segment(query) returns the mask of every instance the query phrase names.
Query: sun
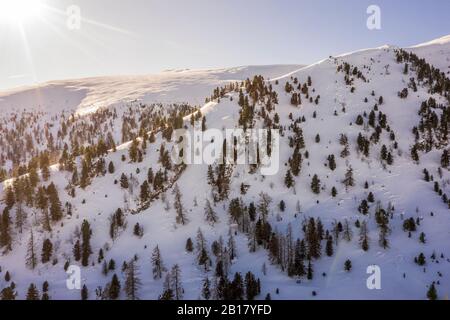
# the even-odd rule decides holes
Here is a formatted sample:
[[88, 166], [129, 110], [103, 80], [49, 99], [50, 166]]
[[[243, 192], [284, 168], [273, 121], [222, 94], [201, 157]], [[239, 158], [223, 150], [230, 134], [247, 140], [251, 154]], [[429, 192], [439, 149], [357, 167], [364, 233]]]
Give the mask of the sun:
[[16, 22], [21, 23], [36, 17], [40, 16], [42, 4], [40, 0], [0, 0], [0, 22], [7, 22], [12, 23]]

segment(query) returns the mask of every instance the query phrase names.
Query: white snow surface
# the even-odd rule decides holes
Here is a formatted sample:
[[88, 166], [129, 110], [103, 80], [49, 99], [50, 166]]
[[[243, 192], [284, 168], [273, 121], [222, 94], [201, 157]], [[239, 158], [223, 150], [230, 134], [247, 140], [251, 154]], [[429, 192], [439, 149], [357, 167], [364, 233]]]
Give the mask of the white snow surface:
[[[301, 175], [296, 178], [295, 192], [284, 187], [285, 165], [292, 153], [286, 136], [282, 138], [279, 175], [265, 177], [248, 173], [248, 168], [239, 165], [234, 170], [230, 199], [240, 196], [239, 186], [243, 181], [251, 186], [243, 200], [247, 205], [253, 200], [256, 204], [260, 192], [267, 192], [272, 198], [270, 221], [280, 231], [285, 232], [288, 224], [292, 224], [295, 238], [304, 236], [299, 225], [305, 217], [320, 217], [327, 230], [335, 220], [348, 219], [352, 226], [357, 219], [368, 221], [370, 233], [370, 250], [364, 253], [358, 244], [358, 230], [353, 228], [353, 240], [348, 243], [341, 239], [332, 257], [323, 257], [314, 264], [314, 280], [297, 282], [269, 262], [267, 252], [261, 248], [254, 253], [249, 252], [246, 236], [240, 233], [236, 236], [237, 257], [231, 267], [231, 273], [251, 271], [261, 279], [262, 291], [259, 300], [270, 292], [272, 299], [426, 299], [426, 288], [434, 281], [441, 281], [437, 288], [440, 299], [450, 295], [450, 236], [450, 211], [430, 185], [422, 179], [422, 169], [427, 168], [435, 177], [440, 163], [440, 153], [434, 151], [421, 156], [420, 166], [411, 161], [409, 150], [415, 139], [410, 130], [418, 123], [420, 103], [431, 95], [422, 87], [403, 101], [396, 95], [407, 83], [409, 75], [403, 75], [403, 66], [395, 63], [393, 48], [388, 46], [351, 53], [336, 58], [359, 67], [370, 82], [355, 81], [356, 90], [353, 95], [343, 81], [344, 75], [336, 72], [334, 59], [326, 59], [310, 66], [275, 66], [196, 71], [168, 71], [156, 76], [110, 77], [50, 82], [36, 87], [0, 93], [0, 110], [18, 110], [37, 105], [48, 110], [62, 108], [84, 113], [99, 107], [135, 99], [147, 102], [188, 102], [201, 105], [215, 87], [228, 81], [241, 80], [259, 73], [274, 80], [270, 81], [278, 93], [279, 103], [276, 108], [281, 124], [290, 125], [288, 115], [305, 116], [307, 120], [302, 126], [309, 158], [304, 160]], [[84, 190], [77, 188], [74, 200], [63, 190], [71, 176], [66, 172], [52, 171], [51, 179], [57, 186], [62, 202], [71, 201], [75, 207], [73, 217], [64, 217], [63, 224], [54, 226], [51, 234], [35, 229], [35, 237], [40, 251], [43, 238], [51, 238], [58, 251], [58, 264], [41, 264], [32, 272], [24, 266], [29, 227], [23, 234], [14, 234], [14, 251], [0, 257], [3, 273], [9, 269], [22, 300], [31, 281], [40, 286], [45, 279], [50, 282], [50, 297], [61, 299], [79, 299], [80, 291], [66, 289], [67, 274], [63, 270], [64, 259], [71, 256], [73, 232], [83, 219], [89, 219], [93, 230], [92, 247], [94, 261], [100, 247], [109, 246], [105, 256], [116, 261], [116, 273], [124, 284], [119, 270], [123, 261], [127, 261], [137, 254], [142, 284], [139, 294], [141, 299], [157, 299], [162, 290], [163, 280], [152, 280], [150, 259], [151, 253], [156, 244], [160, 247], [165, 265], [169, 268], [176, 263], [181, 265], [185, 299], [199, 299], [205, 272], [195, 263], [195, 256], [184, 250], [187, 237], [194, 239], [200, 227], [210, 244], [220, 236], [226, 241], [230, 225], [227, 210], [221, 202], [215, 209], [221, 220], [213, 228], [204, 222], [204, 200], [210, 196], [210, 187], [206, 184], [207, 165], [189, 165], [178, 181], [190, 222], [185, 226], [176, 225], [173, 205], [167, 212], [161, 199], [138, 215], [127, 214], [128, 228], [113, 242], [108, 235], [108, 217], [119, 207], [123, 208], [125, 194], [113, 181], [120, 178], [122, 172], [133, 173], [142, 184], [149, 167], [157, 171], [158, 148], [162, 138], [158, 135], [156, 143], [148, 146], [144, 162], [131, 164], [120, 160], [122, 154], [129, 154], [125, 145], [106, 157], [106, 163], [114, 161], [116, 173], [97, 178]], [[378, 159], [381, 145], [389, 142], [389, 137], [383, 132], [379, 145], [371, 147], [371, 156], [363, 161], [354, 148], [357, 135], [362, 129], [354, 124], [357, 115], [370, 111], [380, 94], [386, 102], [379, 109], [387, 115], [390, 127], [395, 131], [399, 147], [394, 156], [394, 165], [384, 169]], [[373, 217], [374, 203], [369, 217], [362, 216], [357, 209], [362, 199], [366, 198], [370, 190], [384, 205], [391, 201], [395, 206], [395, 215], [391, 223], [390, 248], [385, 250], [378, 246], [378, 232]], [[201, 109], [207, 119], [207, 127], [221, 129], [235, 126], [238, 118], [237, 94], [233, 93], [233, 101], [226, 99], [209, 103]], [[408, 49], [445, 71], [450, 69], [450, 41], [448, 37]], [[319, 106], [305, 101], [299, 109], [290, 105], [290, 96], [284, 92], [284, 83], [295, 76], [303, 84], [310, 75], [316, 95], [321, 94]], [[82, 269], [82, 281], [89, 287], [91, 300], [95, 298], [94, 289], [110, 281], [112, 273], [106, 277], [101, 274], [101, 264]], [[366, 285], [368, 265], [378, 265], [381, 269], [381, 290], [369, 290]], [[410, 239], [402, 229], [403, 218], [423, 218], [418, 232], [413, 233]], [[341, 183], [347, 168], [347, 160], [354, 169], [356, 185], [347, 192]], [[338, 140], [341, 132], [349, 137], [351, 156], [345, 160], [339, 157], [341, 147]], [[310, 186], [312, 174], [318, 174], [325, 189], [318, 196], [311, 193]], [[324, 166], [328, 154], [336, 154], [337, 169], [333, 172]], [[427, 258], [426, 272], [412, 261], [421, 251]], [[144, 227], [145, 234], [140, 240], [132, 234], [132, 228], [137, 221]], [[434, 252], [446, 256], [438, 263], [432, 262], [429, 256]], [[344, 261], [351, 259], [353, 267], [351, 272], [344, 271]], [[126, 198], [132, 208], [139, 193], [136, 187], [135, 195]], [[281, 213], [277, 206], [281, 199], [286, 202], [286, 211]], [[417, 239], [423, 230], [428, 241], [421, 245]], [[295, 216], [295, 205], [300, 200], [302, 214]], [[332, 185], [338, 189], [338, 196], [332, 199], [330, 192]], [[450, 180], [450, 172], [445, 170], [443, 180]], [[319, 132], [321, 143], [315, 143], [314, 138]], [[363, 189], [364, 181], [369, 181], [369, 190]], [[267, 267], [267, 275], [262, 274], [263, 262]], [[385, 65], [390, 65], [389, 74], [385, 74]], [[7, 285], [1, 276], [0, 288]], [[362, 69], [362, 65], [370, 65], [372, 69]], [[170, 201], [174, 197], [168, 191], [167, 196]], [[373, 89], [377, 97], [370, 96]], [[340, 112], [345, 105], [346, 113]]]
[[112, 105], [134, 101], [145, 103], [188, 103], [192, 105], [201, 105], [217, 86], [222, 86], [228, 82], [244, 80], [257, 74], [270, 78], [284, 74], [299, 68], [299, 65], [269, 65], [267, 66], [247, 66], [231, 68], [198, 70], [169, 70], [153, 75], [95, 77], [69, 80], [52, 81], [39, 85], [0, 91], [0, 110], [12, 111], [38, 107], [43, 110], [54, 113], [62, 111], [74, 112], [81, 114], [92, 112], [101, 107], [107, 107]]

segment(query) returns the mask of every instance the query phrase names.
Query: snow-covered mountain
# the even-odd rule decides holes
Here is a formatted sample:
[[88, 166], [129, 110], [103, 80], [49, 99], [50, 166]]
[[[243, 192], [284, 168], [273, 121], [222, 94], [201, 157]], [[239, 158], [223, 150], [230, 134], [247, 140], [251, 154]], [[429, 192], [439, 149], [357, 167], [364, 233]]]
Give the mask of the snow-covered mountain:
[[68, 112], [87, 113], [92, 112], [100, 108], [136, 100], [145, 103], [159, 102], [164, 103], [189, 103], [193, 105], [202, 105], [205, 99], [215, 87], [223, 85], [231, 81], [240, 81], [259, 73], [268, 79], [300, 68], [300, 65], [272, 65], [270, 66], [246, 66], [233, 68], [198, 70], [168, 70], [156, 75], [134, 76], [96, 77], [81, 79], [54, 81], [31, 87], [13, 89], [0, 92], [0, 110], [19, 110], [37, 107], [55, 113], [64, 110]]
[[[204, 71], [173, 71], [150, 77], [87, 79], [47, 84], [35, 89], [2, 94], [1, 110], [6, 110], [0, 123], [0, 142], [4, 172], [1, 233], [0, 284], [4, 296], [15, 292], [23, 300], [33, 282], [41, 295], [43, 282], [48, 280], [50, 298], [80, 299], [80, 290], [68, 289], [66, 282], [69, 265], [80, 266], [83, 292], [89, 299], [166, 298], [205, 299], [210, 291], [210, 298], [301, 299], [426, 299], [436, 293], [441, 300], [450, 294], [450, 224], [448, 135], [450, 84], [450, 40], [445, 38], [402, 50], [392, 46], [364, 50], [329, 58], [308, 66], [273, 66]], [[180, 144], [172, 135], [172, 129], [231, 129], [244, 126], [280, 132], [279, 156], [280, 166], [278, 174], [263, 176], [258, 165], [172, 164], [169, 153]], [[374, 279], [375, 289], [367, 284], [374, 269], [379, 278]], [[44, 99], [42, 104], [31, 96], [40, 90]], [[18, 136], [27, 136], [23, 144], [16, 141]], [[204, 145], [215, 142], [205, 138]]]

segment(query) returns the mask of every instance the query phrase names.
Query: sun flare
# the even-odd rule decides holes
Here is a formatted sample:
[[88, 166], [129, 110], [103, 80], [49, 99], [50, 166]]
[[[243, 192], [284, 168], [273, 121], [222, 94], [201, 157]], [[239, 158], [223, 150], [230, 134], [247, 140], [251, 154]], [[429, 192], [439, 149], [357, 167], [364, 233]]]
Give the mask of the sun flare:
[[0, 22], [7, 22], [11, 23], [18, 22], [20, 23], [37, 17], [41, 14], [42, 4], [40, 0], [0, 0]]

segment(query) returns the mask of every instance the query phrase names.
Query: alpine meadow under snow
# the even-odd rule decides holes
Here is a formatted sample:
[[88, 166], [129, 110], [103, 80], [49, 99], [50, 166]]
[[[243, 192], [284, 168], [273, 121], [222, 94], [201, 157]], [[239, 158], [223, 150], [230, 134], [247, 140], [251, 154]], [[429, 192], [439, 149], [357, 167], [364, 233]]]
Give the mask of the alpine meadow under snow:
[[[293, 65], [253, 66], [215, 70], [174, 70], [151, 76], [110, 77], [48, 82], [43, 85], [0, 93], [0, 259], [0, 298], [5, 299], [397, 299], [445, 299], [450, 292], [450, 160], [448, 151], [450, 114], [450, 41], [447, 37], [409, 48], [386, 46], [331, 57], [309, 66]], [[280, 133], [279, 173], [269, 176], [261, 175], [259, 164], [173, 164], [169, 153], [181, 143], [172, 136], [175, 129], [238, 129], [263, 128]], [[379, 266], [382, 288], [369, 290], [367, 267]], [[67, 288], [70, 266], [81, 267], [81, 290]], [[235, 153], [232, 142], [227, 152]]]

